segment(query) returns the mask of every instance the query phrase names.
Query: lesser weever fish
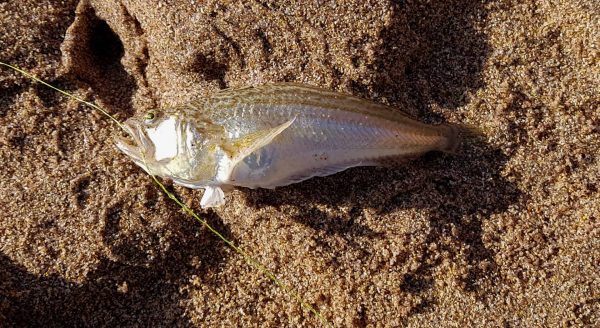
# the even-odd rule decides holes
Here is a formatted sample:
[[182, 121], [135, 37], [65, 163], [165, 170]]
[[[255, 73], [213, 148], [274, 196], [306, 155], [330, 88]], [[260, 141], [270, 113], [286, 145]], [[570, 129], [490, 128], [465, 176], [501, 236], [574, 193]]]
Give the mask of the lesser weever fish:
[[182, 106], [149, 112], [143, 116], [128, 119], [124, 125], [133, 139], [117, 138], [117, 147], [151, 174], [171, 178], [175, 183], [188, 187], [205, 189], [201, 202], [202, 207], [220, 206], [226, 202], [224, 192], [233, 186], [252, 188], [274, 188], [302, 181], [317, 176], [327, 176], [351, 167], [387, 165], [413, 158], [433, 150], [451, 152], [458, 146], [459, 134], [456, 126], [446, 124], [430, 125], [417, 121], [405, 113], [382, 104], [306, 85], [283, 83], [223, 90], [210, 97], [199, 99]]

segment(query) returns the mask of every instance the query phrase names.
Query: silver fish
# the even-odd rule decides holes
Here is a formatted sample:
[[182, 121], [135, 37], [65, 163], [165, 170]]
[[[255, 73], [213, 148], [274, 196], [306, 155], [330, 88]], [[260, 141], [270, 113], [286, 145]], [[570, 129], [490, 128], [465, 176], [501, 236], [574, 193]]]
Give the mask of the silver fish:
[[449, 125], [430, 125], [414, 120], [404, 113], [387, 106], [355, 97], [305, 85], [281, 83], [221, 91], [210, 97], [197, 100], [183, 106], [148, 113], [143, 117], [129, 118], [124, 124], [133, 139], [117, 138], [116, 146], [150, 174], [170, 178], [176, 183], [188, 187], [205, 189], [201, 202], [202, 207], [220, 206], [225, 203], [224, 191], [233, 186], [270, 189], [295, 183], [317, 176], [327, 176], [351, 167], [387, 165], [407, 160], [433, 150], [453, 152], [459, 140], [456, 127]]

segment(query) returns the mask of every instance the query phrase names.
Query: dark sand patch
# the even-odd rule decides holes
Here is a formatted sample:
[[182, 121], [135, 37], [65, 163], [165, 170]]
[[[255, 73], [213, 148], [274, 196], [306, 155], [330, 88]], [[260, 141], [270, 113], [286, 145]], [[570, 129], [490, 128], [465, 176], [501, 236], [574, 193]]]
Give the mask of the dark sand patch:
[[[92, 99], [122, 119], [156, 106], [168, 106], [226, 87], [282, 81], [310, 83], [391, 104], [429, 122], [461, 122], [481, 127], [488, 139], [463, 146], [458, 156], [431, 154], [397, 169], [360, 168], [273, 191], [233, 191], [225, 208], [199, 212], [226, 235], [267, 265], [337, 326], [596, 326], [600, 324], [600, 191], [600, 96], [600, 7], [596, 1], [481, 1], [347, 1], [343, 5], [261, 1], [239, 3], [176, 1], [159, 6], [143, 1], [0, 1], [0, 60], [14, 63], [78, 95]], [[115, 127], [97, 113], [2, 68], [0, 76], [0, 316], [1, 325], [134, 326], [317, 326], [319, 321], [159, 193], [148, 177], [111, 145]], [[201, 193], [174, 186], [176, 192], [197, 209]]]

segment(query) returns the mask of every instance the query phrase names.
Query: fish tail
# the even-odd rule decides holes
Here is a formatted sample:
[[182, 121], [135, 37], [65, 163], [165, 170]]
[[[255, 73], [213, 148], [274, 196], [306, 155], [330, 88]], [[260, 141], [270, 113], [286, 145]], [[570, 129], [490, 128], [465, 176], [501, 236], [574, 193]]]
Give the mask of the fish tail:
[[443, 132], [442, 133], [445, 137], [440, 145], [439, 150], [446, 153], [455, 154], [457, 153], [459, 148], [465, 141], [482, 138], [484, 134], [481, 128], [473, 125], [463, 124], [454, 124], [451, 123], [440, 126]]

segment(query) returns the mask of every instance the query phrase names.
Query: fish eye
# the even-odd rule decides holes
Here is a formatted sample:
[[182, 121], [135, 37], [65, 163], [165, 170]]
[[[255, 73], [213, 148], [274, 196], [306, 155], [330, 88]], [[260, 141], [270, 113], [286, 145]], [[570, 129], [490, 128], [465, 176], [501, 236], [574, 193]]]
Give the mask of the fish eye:
[[147, 112], [144, 116], [144, 120], [145, 118], [146, 122], [150, 123], [156, 118], [156, 114], [153, 112]]

